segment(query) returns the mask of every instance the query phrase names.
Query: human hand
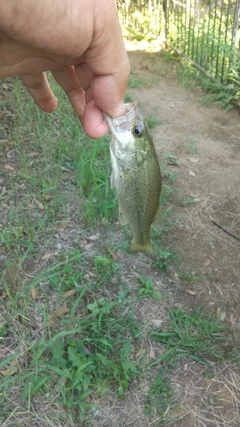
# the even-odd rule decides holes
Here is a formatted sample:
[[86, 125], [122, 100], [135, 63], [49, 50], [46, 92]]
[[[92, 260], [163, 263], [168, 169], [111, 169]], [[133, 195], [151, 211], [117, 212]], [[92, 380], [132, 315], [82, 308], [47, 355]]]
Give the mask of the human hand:
[[103, 118], [102, 111], [113, 117], [117, 117], [124, 114], [123, 101], [129, 75], [129, 63], [122, 37], [115, 6], [114, 0], [43, 0], [39, 2], [31, 0], [0, 0], [0, 78], [18, 75], [39, 107], [46, 112], [53, 112], [57, 107], [57, 100], [50, 87], [44, 71], [50, 70], [58, 83], [65, 91], [72, 106], [80, 118], [86, 133], [93, 138], [101, 137], [107, 132], [108, 127]]

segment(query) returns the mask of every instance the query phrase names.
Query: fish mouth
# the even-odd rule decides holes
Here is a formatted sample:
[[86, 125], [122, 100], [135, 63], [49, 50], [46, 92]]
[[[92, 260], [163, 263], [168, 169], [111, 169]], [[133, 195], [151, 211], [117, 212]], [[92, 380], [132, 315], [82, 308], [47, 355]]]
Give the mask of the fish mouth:
[[132, 121], [139, 115], [138, 110], [137, 102], [136, 101], [134, 102], [122, 104], [124, 105], [125, 113], [124, 115], [117, 118], [113, 118], [110, 116], [104, 113], [103, 114], [106, 121], [109, 126], [111, 133], [116, 134], [117, 130], [118, 131], [130, 130], [132, 126]]

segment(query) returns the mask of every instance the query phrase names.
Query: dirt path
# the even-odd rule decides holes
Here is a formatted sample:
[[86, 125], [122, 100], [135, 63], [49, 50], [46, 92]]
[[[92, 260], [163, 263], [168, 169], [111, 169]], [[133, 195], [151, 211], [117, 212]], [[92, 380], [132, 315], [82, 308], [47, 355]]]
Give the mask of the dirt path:
[[[234, 316], [235, 326], [239, 325], [240, 283], [239, 273], [240, 253], [239, 255], [240, 242], [221, 231], [211, 220], [213, 219], [233, 233], [240, 236], [240, 118], [237, 112], [228, 113], [214, 106], [206, 107], [200, 104], [201, 92], [193, 93], [181, 87], [170, 77], [161, 76], [159, 83], [130, 90], [131, 94], [140, 102], [146, 116], [153, 116], [161, 123], [151, 131], [161, 161], [168, 159], [166, 167], [169, 174], [176, 174], [176, 180], [173, 185], [177, 190], [173, 202], [173, 207], [178, 219], [178, 225], [170, 232], [168, 242], [174, 247], [181, 252], [186, 264], [202, 277], [194, 286], [196, 293], [194, 300], [198, 303], [205, 300], [207, 304], [225, 305]], [[157, 57], [152, 54], [140, 52], [129, 52], [133, 71], [147, 81], [154, 80], [154, 75], [158, 73], [159, 63]], [[171, 162], [171, 156], [176, 160], [177, 166]]]
[[[172, 196], [172, 214], [175, 218], [175, 224], [169, 231], [163, 241], [163, 246], [175, 250], [180, 257], [180, 262], [188, 273], [180, 279], [175, 272], [177, 300], [190, 309], [200, 304], [206, 309], [215, 313], [221, 311], [222, 318], [233, 326], [235, 335], [235, 344], [239, 349], [240, 307], [240, 241], [225, 233], [213, 223], [212, 219], [239, 237], [240, 233], [240, 118], [237, 112], [227, 112], [213, 105], [206, 107], [201, 104], [202, 94], [200, 90], [192, 92], [177, 84], [176, 76], [171, 64], [167, 66], [157, 55], [140, 51], [130, 51], [129, 55], [132, 68], [132, 79], [142, 78], [147, 84], [143, 87], [131, 88], [129, 92], [141, 105], [146, 117], [155, 117], [160, 123], [151, 130], [159, 156], [164, 165], [165, 185], [170, 185], [167, 178], [177, 176], [172, 186], [176, 189]], [[205, 380], [203, 372], [195, 372], [188, 368], [184, 379], [180, 369], [178, 378], [173, 379], [181, 394], [185, 396], [185, 407], [190, 411], [188, 420], [175, 426], [194, 427], [228, 426], [234, 427], [240, 424], [240, 416], [235, 404], [240, 398], [239, 389], [237, 397], [227, 384], [231, 384], [231, 373], [227, 369], [223, 376], [217, 374], [213, 381]], [[215, 417], [204, 397], [206, 390], [210, 390], [213, 396], [219, 394], [221, 389], [224, 396]], [[205, 409], [198, 406], [201, 400]]]

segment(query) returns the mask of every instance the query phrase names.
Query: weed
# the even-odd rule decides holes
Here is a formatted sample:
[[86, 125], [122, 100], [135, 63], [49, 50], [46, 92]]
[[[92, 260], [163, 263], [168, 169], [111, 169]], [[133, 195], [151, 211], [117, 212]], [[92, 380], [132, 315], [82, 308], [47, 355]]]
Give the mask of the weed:
[[227, 326], [222, 324], [219, 318], [216, 318], [212, 315], [205, 315], [204, 311], [200, 308], [190, 314], [185, 312], [179, 307], [175, 308], [170, 308], [169, 313], [169, 326], [162, 331], [152, 331], [153, 339], [160, 342], [165, 345], [166, 351], [166, 358], [172, 362], [183, 357], [189, 357], [200, 363], [207, 364], [208, 366], [208, 359], [211, 358], [219, 360], [223, 360], [226, 355], [226, 348], [223, 347], [223, 341], [226, 345], [228, 329]]
[[6, 337], [7, 337], [8, 333], [8, 331], [5, 325], [3, 324], [0, 328], [0, 341]]
[[116, 200], [110, 186], [110, 175], [111, 169], [109, 151], [109, 137], [104, 137], [93, 142], [86, 138], [82, 141], [82, 146], [80, 146], [80, 151], [74, 164], [76, 168], [76, 174], [79, 185], [81, 195], [87, 199], [84, 218], [88, 225], [93, 224], [99, 217], [108, 220], [116, 209]]
[[165, 350], [159, 358], [150, 364], [149, 368], [152, 369], [157, 366], [161, 366], [152, 385], [148, 394], [147, 402], [145, 408], [145, 412], [150, 413], [152, 407], [156, 408], [159, 416], [165, 419], [166, 410], [172, 406], [173, 390], [170, 384], [170, 375], [172, 369], [180, 358], [190, 358], [197, 362], [206, 366], [211, 367], [209, 359], [222, 361], [227, 358], [231, 357], [231, 353], [227, 355], [227, 344], [229, 332], [229, 328], [221, 323], [219, 318], [216, 318], [212, 315], [205, 315], [204, 311], [200, 308], [190, 314], [184, 312], [182, 308], [178, 307], [169, 309], [169, 313], [168, 326], [160, 330], [156, 328], [151, 331], [152, 339], [164, 345]]
[[[0, 368], [14, 369], [16, 373], [15, 378], [10, 376], [0, 383], [0, 391], [9, 390], [18, 383], [22, 382], [22, 401], [31, 400], [36, 393], [49, 393], [52, 399], [58, 394], [58, 402], [62, 404], [68, 409], [76, 412], [81, 422], [85, 419], [87, 413], [93, 405], [89, 403], [88, 397], [93, 394], [98, 397], [112, 389], [117, 391], [119, 397], [123, 397], [132, 379], [139, 376], [141, 371], [137, 364], [131, 360], [132, 342], [142, 336], [130, 310], [129, 314], [123, 314], [125, 307], [126, 301], [118, 297], [114, 301], [108, 300], [103, 297], [97, 298], [91, 292], [90, 288], [80, 286], [75, 294], [75, 299], [72, 303], [71, 316], [62, 321], [64, 328], [61, 332], [53, 334], [49, 340], [45, 333], [36, 341], [26, 345], [26, 362], [20, 362], [19, 367], [7, 368], [12, 358], [8, 358], [0, 364]], [[41, 307], [44, 318], [48, 316]], [[90, 301], [86, 306], [85, 300]], [[53, 269], [50, 274], [55, 274]]]
[[188, 151], [196, 156], [198, 153], [198, 149], [195, 138], [193, 137], [188, 137], [187, 140], [186, 148], [187, 150]]
[[192, 206], [196, 205], [196, 201], [193, 196], [188, 197], [186, 200], [181, 201], [180, 205], [181, 204], [183, 206]]
[[179, 161], [175, 155], [169, 154], [167, 158], [167, 163], [171, 165], [179, 166]]
[[142, 78], [130, 78], [128, 85], [131, 88], [135, 88], [140, 87], [145, 85], [144, 79]]
[[200, 279], [200, 275], [198, 275], [194, 274], [189, 271], [190, 272], [179, 272], [178, 275], [179, 279], [186, 282], [186, 283], [191, 284], [195, 283], [196, 281]]
[[148, 128], [151, 129], [158, 125], [159, 123], [159, 122], [158, 118], [154, 117], [155, 116], [150, 116], [147, 121]]
[[174, 392], [170, 384], [169, 379], [169, 375], [170, 373], [168, 368], [164, 367], [159, 369], [152, 384], [151, 385], [150, 389], [144, 409], [145, 413], [148, 413], [154, 416], [153, 409], [154, 407], [157, 413], [160, 418], [164, 418], [166, 411], [171, 405]]
[[153, 265], [155, 268], [159, 268], [162, 271], [167, 272], [169, 268], [168, 263], [172, 258], [172, 253], [161, 248], [157, 248], [159, 249], [156, 252], [156, 257], [157, 259], [153, 261]]
[[152, 281], [149, 279], [148, 279], [141, 275], [138, 276], [140, 282], [138, 287], [137, 296], [140, 297], [150, 297], [150, 296], [160, 301], [162, 300], [162, 296], [161, 293], [155, 290]]
[[133, 102], [134, 99], [133, 98], [130, 94], [126, 94], [124, 100], [125, 103]]
[[109, 254], [108, 256], [105, 255], [99, 255], [94, 257], [94, 264], [98, 282], [99, 282], [99, 284], [105, 281], [111, 277], [112, 272], [113, 268], [113, 264], [112, 259]]
[[150, 84], [153, 85], [155, 85], [159, 84], [160, 80], [160, 77], [157, 77], [152, 79]]
[[[205, 93], [203, 97], [202, 102], [204, 105], [208, 105], [213, 102], [217, 103], [219, 105], [227, 110], [231, 110], [235, 106], [239, 107], [240, 80], [239, 77], [239, 58], [234, 62], [229, 69], [228, 75], [224, 77], [225, 83], [224, 85], [220, 83], [213, 81], [197, 69], [184, 59], [183, 60], [179, 55], [178, 60], [178, 78], [183, 86], [194, 90], [198, 87], [202, 88]], [[173, 56], [170, 52], [168, 55]], [[176, 55], [174, 52], [173, 59]]]
[[163, 185], [160, 197], [160, 204], [162, 205], [166, 204], [170, 197], [172, 197], [174, 195], [175, 189], [169, 185], [163, 184]]

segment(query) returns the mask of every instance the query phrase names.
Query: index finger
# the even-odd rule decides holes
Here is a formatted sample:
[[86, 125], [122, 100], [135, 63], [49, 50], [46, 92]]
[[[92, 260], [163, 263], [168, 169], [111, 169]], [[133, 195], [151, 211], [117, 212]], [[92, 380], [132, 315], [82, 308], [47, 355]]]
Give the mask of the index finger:
[[92, 42], [88, 49], [83, 55], [87, 65], [93, 74], [91, 81], [91, 94], [98, 107], [103, 111], [113, 117], [121, 116], [124, 112], [123, 103], [130, 71], [130, 67], [128, 58], [124, 43], [116, 9], [114, 0], [105, 0], [102, 4], [96, 15], [95, 22], [95, 30]]

